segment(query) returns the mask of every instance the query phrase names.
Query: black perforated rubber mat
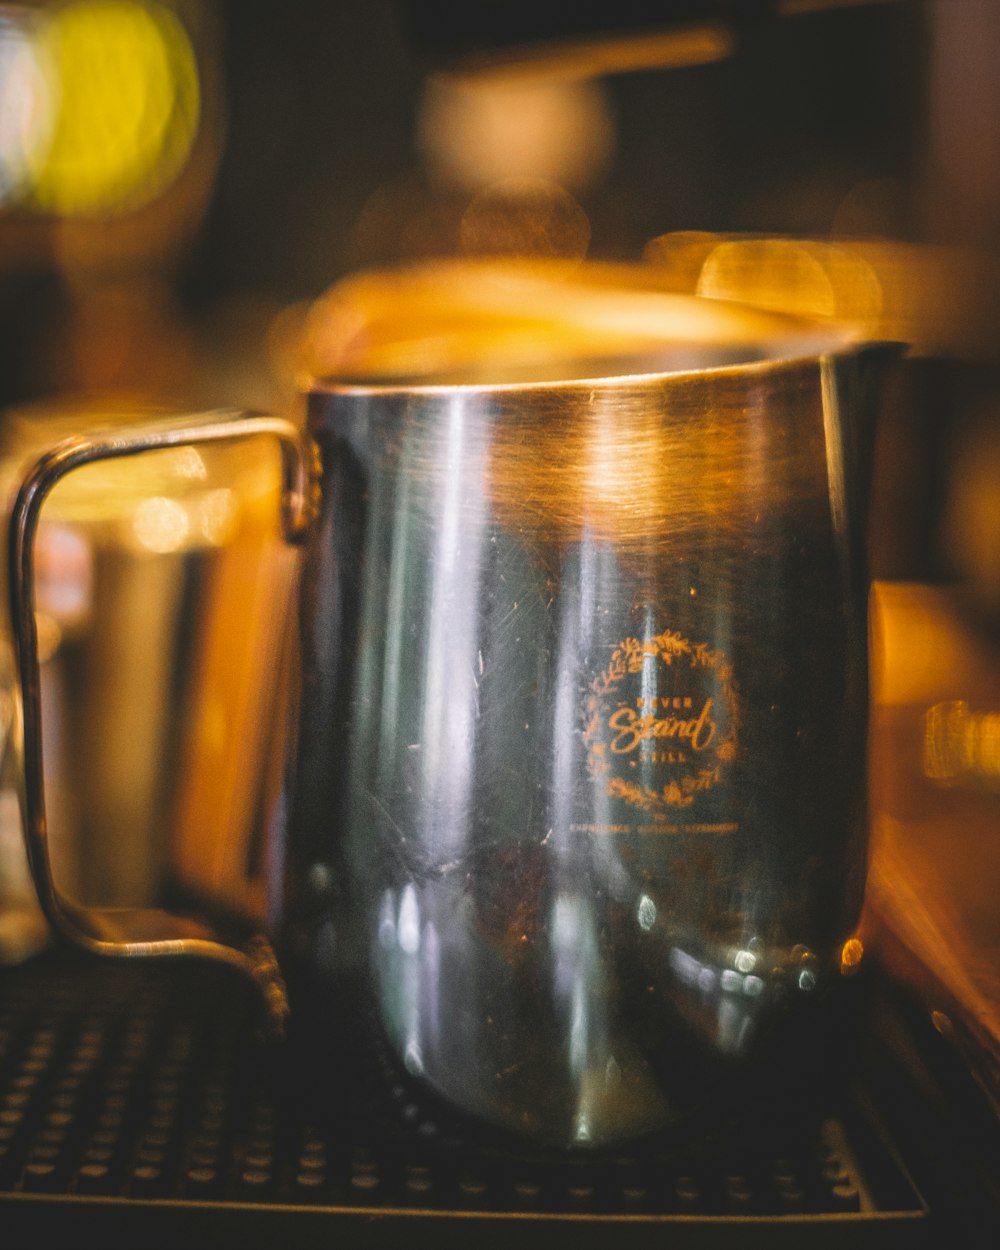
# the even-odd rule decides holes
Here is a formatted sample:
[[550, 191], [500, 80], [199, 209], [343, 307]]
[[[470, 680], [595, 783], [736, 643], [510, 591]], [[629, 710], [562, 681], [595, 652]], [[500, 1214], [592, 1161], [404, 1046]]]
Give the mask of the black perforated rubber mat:
[[374, 1062], [346, 1068], [335, 1108], [313, 1104], [288, 1055], [255, 1039], [252, 1007], [238, 982], [197, 964], [142, 966], [91, 961], [59, 952], [0, 973], [0, 1228], [19, 1221], [45, 1231], [101, 1234], [109, 1243], [141, 1236], [146, 1244], [215, 1244], [230, 1237], [242, 1244], [395, 1244], [420, 1232], [417, 1244], [468, 1245], [471, 1236], [495, 1244], [551, 1245], [560, 1236], [581, 1245], [918, 1245], [925, 1211], [890, 1149], [869, 1131], [849, 1105], [800, 1122], [788, 1115], [763, 1140], [739, 1124], [708, 1139], [648, 1146], [633, 1154], [595, 1160], [540, 1160], [485, 1147], [439, 1119]]

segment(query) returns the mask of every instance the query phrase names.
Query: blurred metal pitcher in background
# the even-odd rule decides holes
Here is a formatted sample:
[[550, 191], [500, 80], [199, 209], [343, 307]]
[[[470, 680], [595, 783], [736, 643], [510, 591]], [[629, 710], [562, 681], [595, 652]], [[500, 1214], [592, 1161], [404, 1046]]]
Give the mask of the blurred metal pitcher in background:
[[[864, 886], [867, 694], [865, 528], [873, 388], [890, 353], [835, 330], [692, 298], [623, 291], [578, 280], [561, 284], [569, 321], [595, 318], [598, 333], [568, 333], [530, 360], [492, 355], [485, 340], [466, 362], [398, 375], [385, 365], [313, 387], [307, 428], [319, 465], [302, 569], [300, 695], [290, 767], [282, 901], [273, 911], [273, 936], [304, 1004], [334, 1004], [345, 978], [362, 985], [375, 1029], [405, 1071], [467, 1114], [548, 1146], [598, 1148], [666, 1127], [733, 1074], [750, 1086], [801, 1047], [798, 1026], [862, 955], [854, 931]], [[93, 948], [132, 953], [201, 951], [243, 966], [276, 994], [272, 963], [174, 917], [69, 912], [49, 890], [49, 912]], [[43, 877], [44, 818], [32, 776], [30, 533], [34, 493], [48, 489], [45, 466], [22, 492], [13, 523], [14, 617], [20, 624], [34, 864]], [[292, 513], [303, 503], [291, 428], [262, 422], [257, 428], [283, 440]], [[251, 420], [230, 426], [171, 430], [171, 440], [247, 436]], [[165, 436], [140, 432], [85, 455], [133, 452]], [[550, 285], [527, 282], [517, 298], [538, 317]], [[348, 1027], [352, 1013], [331, 1010], [332, 1027]]]

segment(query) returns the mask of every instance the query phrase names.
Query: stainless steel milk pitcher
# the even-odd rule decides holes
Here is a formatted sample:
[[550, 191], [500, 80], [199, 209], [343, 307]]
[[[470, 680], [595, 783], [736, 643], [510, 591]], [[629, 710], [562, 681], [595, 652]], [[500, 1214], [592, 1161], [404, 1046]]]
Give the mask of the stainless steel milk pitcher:
[[[271, 938], [297, 967], [296, 994], [336, 997], [345, 981], [362, 987], [365, 1021], [403, 1073], [477, 1120], [559, 1149], [605, 1146], [674, 1124], [699, 1086], [733, 1074], [751, 1085], [780, 1044], [861, 958], [855, 931], [864, 884], [867, 691], [865, 531], [872, 389], [887, 353], [839, 334], [775, 320], [782, 332], [674, 356], [575, 365], [540, 381], [467, 383], [429, 378], [316, 385], [309, 398], [308, 439], [317, 464], [302, 573], [300, 682], [283, 833], [284, 893]], [[236, 952], [175, 919], [79, 916], [46, 886], [32, 687], [30, 516], [48, 482], [42, 469], [20, 495], [13, 526], [13, 612], [22, 634], [29, 837], [50, 916], [98, 950], [196, 950], [238, 963], [280, 1000], [280, 976], [266, 946]], [[230, 431], [277, 434], [286, 450], [292, 532], [300, 529], [304, 497], [288, 427], [249, 420]]]

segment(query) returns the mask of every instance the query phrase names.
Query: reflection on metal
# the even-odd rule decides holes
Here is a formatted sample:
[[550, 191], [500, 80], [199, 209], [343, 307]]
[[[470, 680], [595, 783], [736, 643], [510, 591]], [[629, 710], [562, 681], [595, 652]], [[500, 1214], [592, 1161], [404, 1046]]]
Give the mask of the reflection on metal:
[[[789, 992], [810, 993], [819, 985], [817, 962], [812, 952], [804, 947], [764, 950], [761, 942], [754, 940], [754, 949], [732, 949], [724, 955], [726, 963], [713, 962], [711, 956], [700, 958], [676, 945], [669, 951], [669, 969], [678, 982], [677, 1001], [689, 1019], [698, 1020], [703, 1028], [712, 1027], [714, 1044], [724, 1053], [734, 1056], [748, 1053], [756, 1041], [760, 1027], [777, 1004], [787, 1000]], [[841, 965], [842, 972], [848, 960], [860, 961], [861, 943], [855, 939], [845, 944]]]
[[[422, 693], [423, 717], [416, 737], [420, 750], [411, 754], [420, 776], [417, 802], [424, 806], [422, 821], [426, 829], [436, 828], [446, 853], [466, 851], [472, 793], [471, 761], [467, 747], [475, 738], [474, 723], [480, 713], [480, 682], [483, 662], [476, 627], [476, 604], [481, 593], [475, 555], [483, 539], [483, 459], [485, 450], [474, 427], [466, 421], [461, 400], [457, 397], [449, 404], [443, 438], [444, 469], [434, 484], [436, 496], [430, 504], [439, 526], [429, 564], [431, 575], [427, 603], [426, 685]], [[405, 621], [408, 605], [398, 604]]]
[[416, 955], [420, 949], [420, 924], [419, 905], [413, 883], [408, 883], [403, 889], [400, 903], [397, 930], [397, 939], [400, 950], [407, 955]]
[[[855, 406], [861, 372], [886, 358], [855, 351], [836, 331], [822, 343], [837, 359], [824, 378], [811, 325], [790, 340], [788, 321], [748, 319], [716, 302], [687, 300], [686, 337], [670, 338], [681, 305], [582, 281], [550, 284], [471, 267], [450, 291], [427, 288], [428, 273], [341, 291], [345, 316], [371, 298], [368, 347], [410, 334], [421, 291], [434, 361], [435, 329], [470, 313], [474, 340], [495, 322], [496, 290], [519, 298], [508, 318], [523, 329], [525, 314], [562, 313], [578, 299], [636, 349], [600, 362], [578, 359], [579, 336], [561, 322], [566, 352], [547, 364], [556, 381], [480, 385], [428, 363], [408, 382], [324, 384], [312, 393], [309, 423], [322, 455], [322, 509], [308, 554], [299, 770], [288, 838], [288, 856], [326, 854], [343, 889], [371, 1007], [400, 1063], [465, 1112], [549, 1145], [602, 1147], [676, 1121], [682, 1099], [711, 1092], [686, 1080], [683, 1052], [710, 1066], [743, 1065], [752, 1084], [755, 1048], [799, 1006], [840, 984], [841, 947], [856, 925], [863, 862], [866, 694], [865, 584], [852, 530], [863, 515], [861, 452], [868, 414]], [[661, 812], [653, 801], [721, 744], [718, 778]], [[650, 732], [619, 739], [633, 713], [649, 719]], [[722, 723], [729, 689], [740, 716], [732, 736]], [[622, 332], [627, 326], [659, 327], [660, 343]], [[831, 443], [836, 447], [837, 508], [830, 507]], [[587, 734], [595, 713], [618, 730]], [[592, 706], [603, 673], [607, 706]], [[713, 331], [695, 342], [698, 321]]]
[[740, 950], [735, 954], [734, 963], [737, 970], [742, 973], [750, 973], [757, 965], [757, 959], [753, 952], [748, 950]]
[[379, 917], [378, 937], [380, 946], [387, 951], [391, 951], [396, 942], [396, 929], [394, 900], [392, 890], [386, 889], [383, 894]]

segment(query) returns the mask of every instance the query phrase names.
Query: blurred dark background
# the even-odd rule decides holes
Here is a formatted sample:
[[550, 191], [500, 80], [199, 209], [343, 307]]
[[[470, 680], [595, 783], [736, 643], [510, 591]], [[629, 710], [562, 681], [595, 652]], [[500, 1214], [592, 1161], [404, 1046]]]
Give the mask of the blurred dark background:
[[[591, 256], [638, 258], [649, 239], [670, 230], [829, 233], [848, 197], [862, 184], [897, 179], [898, 218], [856, 224], [913, 232], [911, 183], [924, 132], [922, 15], [911, 5], [879, 5], [762, 22], [740, 33], [737, 54], [706, 64], [616, 73], [598, 81], [613, 132], [606, 161], [582, 187], [572, 187], [591, 220]], [[400, 31], [399, 11], [383, 0], [356, 9], [306, 0], [289, 11], [253, 0], [221, 5], [230, 129], [204, 237], [186, 272], [188, 293], [204, 301], [236, 289], [272, 292], [285, 299], [310, 297], [347, 269], [423, 252], [459, 250], [443, 212], [435, 225], [414, 220], [436, 192], [441, 201], [457, 189], [444, 184], [420, 147], [418, 129], [430, 59]], [[396, 212], [377, 234], [364, 216], [374, 196], [397, 190]]]
[[[576, 259], [640, 260], [653, 239], [684, 240], [729, 233], [888, 245], [877, 258], [889, 331], [916, 341], [918, 381], [891, 431], [881, 572], [905, 576], [958, 572], [1000, 585], [1000, 532], [978, 501], [971, 511], [986, 569], [961, 570], [963, 540], [947, 532], [957, 464], [998, 461], [994, 393], [997, 221], [1000, 204], [1000, 92], [992, 68], [1000, 43], [1000, 17], [992, 0], [763, 0], [749, 4], [668, 0], [574, 7], [373, 0], [362, 6], [306, 0], [283, 6], [259, 0], [79, 0], [0, 9], [0, 294], [0, 408], [44, 399], [103, 396], [172, 403], [296, 408], [297, 342], [309, 304], [345, 275], [371, 266], [491, 251]], [[124, 121], [157, 112], [142, 94], [145, 73], [151, 100], [174, 93], [150, 155]], [[503, 77], [496, 63], [528, 40], [532, 73]], [[441, 77], [457, 62], [481, 79]], [[555, 34], [575, 36], [573, 56]], [[115, 165], [135, 148], [134, 168]]]
[[[438, 169], [419, 136], [433, 58], [401, 29], [406, 17], [386, 0], [360, 6], [305, 0], [286, 6], [259, 0], [219, 0], [188, 6], [181, 0], [174, 9], [187, 26], [201, 64], [203, 121], [215, 128], [213, 160], [201, 164], [197, 211], [178, 202], [172, 231], [156, 220], [141, 265], [165, 272], [175, 309], [185, 320], [223, 316], [243, 300], [277, 304], [314, 298], [341, 275], [358, 267], [461, 250], [456, 227], [475, 175], [463, 185]], [[923, 6], [902, 2], [761, 19], [734, 34], [734, 52], [710, 63], [624, 70], [591, 80], [591, 105], [608, 131], [600, 157], [569, 188], [590, 219], [590, 256], [637, 259], [650, 238], [674, 230], [771, 232], [826, 236], [836, 228], [913, 236], [920, 225], [914, 185], [926, 139], [926, 42]], [[89, 235], [66, 243], [67, 228], [30, 201], [11, 199], [0, 212], [0, 280], [4, 327], [0, 401], [8, 404], [74, 384], [44, 346], [65, 324], [79, 270], [124, 267], [113, 246], [129, 213], [113, 203], [77, 213]], [[180, 200], [183, 193], [168, 185], [160, 195]], [[94, 65], [94, 75], [113, 73], [113, 66]], [[97, 385], [129, 380], [96, 377]], [[667, 3], [648, 10], [670, 14]]]

